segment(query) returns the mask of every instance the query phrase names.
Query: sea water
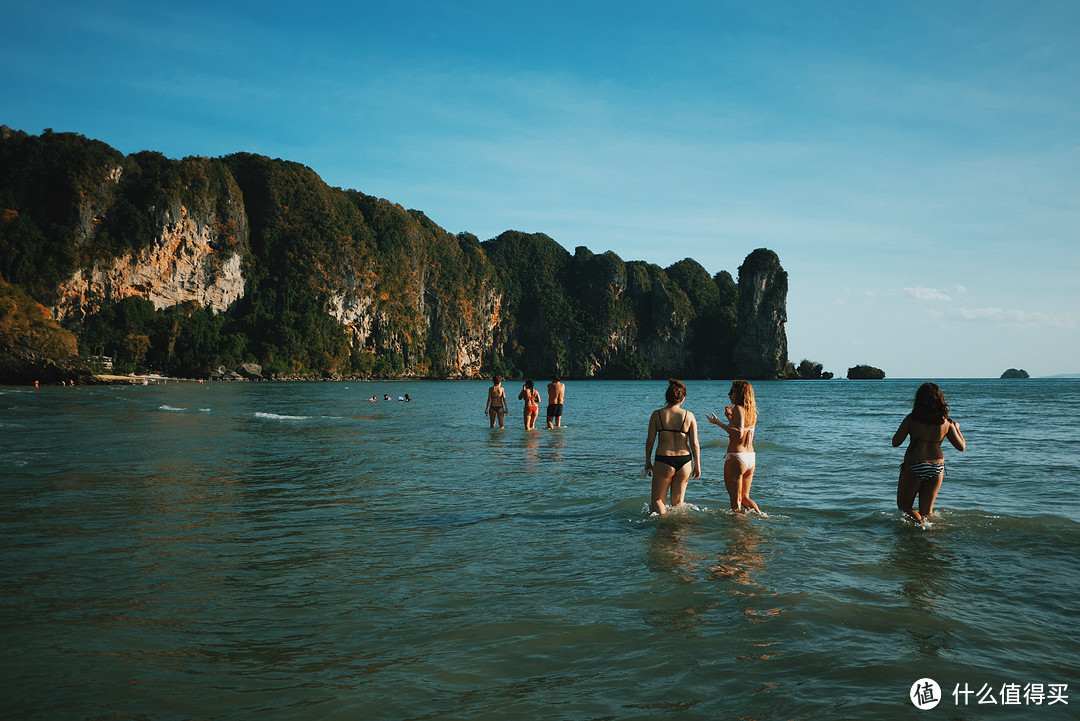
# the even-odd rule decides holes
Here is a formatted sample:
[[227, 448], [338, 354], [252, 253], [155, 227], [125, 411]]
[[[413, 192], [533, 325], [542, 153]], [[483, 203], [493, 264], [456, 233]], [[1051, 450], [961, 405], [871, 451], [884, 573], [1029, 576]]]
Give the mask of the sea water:
[[[642, 476], [648, 413], [663, 404], [665, 382], [569, 382], [562, 428], [525, 431], [514, 382], [506, 430], [490, 429], [483, 411], [488, 384], [479, 382], [177, 383], [144, 387], [0, 388], [0, 705], [4, 719], [705, 719], [1076, 718], [1080, 700], [1080, 380], [941, 380], [969, 446], [963, 454], [946, 446], [947, 473], [930, 526], [920, 527], [898, 514], [894, 497], [902, 452], [889, 442], [912, 402], [919, 380], [756, 383], [758, 460], [752, 495], [770, 517], [731, 514], [721, 476], [726, 435], [703, 419], [725, 405], [728, 382], [690, 382], [686, 407], [699, 417], [704, 473], [687, 490], [687, 505], [661, 519], [648, 514], [649, 481]], [[937, 682], [937, 710], [919, 711], [908, 695], [922, 678]]]

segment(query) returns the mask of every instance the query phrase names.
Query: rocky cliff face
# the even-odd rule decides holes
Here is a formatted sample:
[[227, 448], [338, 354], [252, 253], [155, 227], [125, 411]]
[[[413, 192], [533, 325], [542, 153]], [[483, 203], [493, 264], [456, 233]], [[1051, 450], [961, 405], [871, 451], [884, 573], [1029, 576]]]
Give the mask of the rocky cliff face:
[[[367, 376], [474, 377], [482, 373], [603, 378], [728, 377], [733, 368], [747, 378], [776, 378], [786, 370], [786, 275], [772, 251], [754, 251], [739, 270], [739, 286], [723, 271], [713, 277], [689, 257], [668, 268], [578, 248], [573, 255], [548, 236], [510, 231], [483, 243], [466, 232], [452, 236], [419, 212], [354, 191], [328, 187], [314, 171], [299, 164], [242, 153], [226, 157], [171, 160], [151, 151], [125, 156], [103, 144], [70, 134], [29, 135], [0, 128], [0, 273], [47, 307], [88, 349], [166, 372], [202, 374], [218, 366], [257, 361], [268, 375], [353, 373]], [[136, 302], [138, 314], [115, 310], [112, 304], [134, 297], [149, 300], [157, 311], [189, 303], [186, 313], [159, 314]]]
[[[406, 368], [405, 375], [415, 375], [422, 371], [436, 371], [449, 378], [468, 378], [478, 376], [493, 344], [501, 306], [501, 295], [489, 287], [483, 295], [479, 307], [461, 308], [447, 308], [430, 288], [420, 287], [413, 298], [428, 300], [417, 304], [423, 334], [414, 338], [411, 334], [399, 331], [390, 313], [379, 309], [378, 297], [373, 288], [355, 287], [333, 293], [329, 296], [328, 313], [347, 329], [352, 350], [376, 354], [387, 352], [402, 354]], [[417, 369], [408, 354], [416, 352], [413, 341], [418, 347], [435, 346], [443, 350], [442, 369]]]
[[787, 319], [786, 312], [787, 274], [783, 269], [776, 254], [766, 249], [757, 249], [750, 254], [739, 269], [739, 315], [733, 359], [737, 376], [748, 379], [774, 379], [783, 377], [788, 363], [785, 324]]
[[90, 271], [80, 270], [57, 288], [61, 299], [51, 310], [53, 317], [60, 321], [79, 320], [99, 310], [103, 305], [134, 296], [150, 300], [158, 310], [191, 301], [220, 313], [244, 296], [244, 280], [241, 270], [241, 255], [232, 251], [222, 258], [214, 249], [213, 223], [207, 218], [193, 216], [184, 205], [179, 205], [174, 213], [166, 214], [159, 234], [150, 246], [138, 253], [132, 253], [95, 264]]
[[635, 282], [631, 282], [627, 294], [639, 304], [642, 316], [638, 338], [638, 352], [656, 374], [685, 376], [692, 373], [691, 352], [689, 344], [689, 325], [692, 309], [683, 291], [657, 266], [646, 266], [642, 264]]

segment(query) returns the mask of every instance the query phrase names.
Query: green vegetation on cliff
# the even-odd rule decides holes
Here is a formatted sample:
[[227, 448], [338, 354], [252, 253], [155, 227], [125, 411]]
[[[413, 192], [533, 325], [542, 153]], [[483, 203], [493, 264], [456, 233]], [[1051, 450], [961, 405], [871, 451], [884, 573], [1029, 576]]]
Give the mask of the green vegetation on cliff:
[[103, 143], [75, 134], [46, 131], [40, 136], [34, 136], [0, 127], [0, 209], [4, 213], [0, 227], [0, 274], [46, 304], [56, 302], [56, 290], [79, 269], [89, 269], [94, 262], [149, 247], [162, 223], [175, 221], [181, 207], [214, 223], [218, 251], [240, 250], [244, 235], [242, 205], [238, 190], [227, 167], [219, 160], [193, 157], [177, 162], [155, 152], [142, 152], [127, 157]]
[[[123, 368], [202, 376], [221, 365], [258, 362], [267, 374], [337, 373], [385, 376], [454, 377], [484, 374], [613, 378], [726, 377], [737, 372], [732, 355], [739, 329], [739, 288], [726, 270], [712, 276], [691, 258], [665, 268], [579, 247], [572, 254], [546, 235], [509, 231], [484, 243], [469, 233], [449, 234], [420, 212], [355, 191], [328, 187], [310, 167], [250, 154], [172, 160], [149, 150], [126, 157], [102, 143], [73, 134], [47, 132], [38, 137], [0, 127], [0, 273], [45, 305], [57, 305], [70, 277], [134, 257], [158, 241], [164, 227], [186, 218], [208, 231], [215, 265], [239, 254], [245, 294], [222, 313], [186, 300], [156, 310], [141, 286], [115, 291], [112, 299], [63, 318], [85, 355], [109, 355]], [[780, 261], [769, 251], [755, 251], [740, 271], [755, 263]]]

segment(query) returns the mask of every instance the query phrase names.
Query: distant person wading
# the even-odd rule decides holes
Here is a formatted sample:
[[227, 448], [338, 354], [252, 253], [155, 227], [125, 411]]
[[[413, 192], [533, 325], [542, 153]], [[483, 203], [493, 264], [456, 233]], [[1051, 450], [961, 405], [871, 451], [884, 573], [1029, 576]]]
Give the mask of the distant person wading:
[[533, 381], [530, 379], [525, 381], [522, 391], [519, 394], [519, 399], [524, 400], [524, 423], [527, 430], [534, 429], [538, 415], [541, 398], [539, 392], [535, 390]]
[[494, 429], [497, 420], [499, 428], [504, 428], [504, 418], [506, 410], [506, 399], [505, 392], [501, 385], [501, 379], [497, 376], [493, 376], [493, 386], [488, 389], [487, 401], [484, 412], [490, 417], [490, 426]]
[[548, 385], [549, 403], [547, 407], [546, 419], [548, 428], [561, 427], [561, 420], [562, 416], [565, 392], [565, 385], [556, 375]]

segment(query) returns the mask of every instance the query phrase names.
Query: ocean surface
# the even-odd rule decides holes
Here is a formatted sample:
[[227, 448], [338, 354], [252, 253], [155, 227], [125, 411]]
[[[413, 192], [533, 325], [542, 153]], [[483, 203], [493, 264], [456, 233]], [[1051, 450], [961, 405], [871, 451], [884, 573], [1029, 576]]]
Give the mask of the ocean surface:
[[[947, 475], [929, 528], [904, 520], [894, 506], [901, 450], [889, 443], [921, 380], [756, 383], [758, 464], [752, 495], [770, 517], [731, 514], [722, 480], [723, 433], [703, 420], [726, 403], [727, 382], [690, 382], [686, 407], [700, 419], [704, 475], [689, 485], [686, 506], [662, 519], [648, 514], [649, 481], [642, 477], [647, 416], [662, 404], [666, 382], [568, 382], [563, 429], [525, 431], [518, 400], [504, 430], [491, 430], [483, 413], [487, 382], [171, 383], [148, 387], [0, 388], [0, 717], [16, 719], [987, 719], [1080, 718], [1080, 380], [940, 380], [969, 446], [963, 454], [946, 445]], [[936, 710], [918, 710], [908, 695], [921, 678], [938, 683]], [[366, 400], [409, 393], [412, 403]]]

